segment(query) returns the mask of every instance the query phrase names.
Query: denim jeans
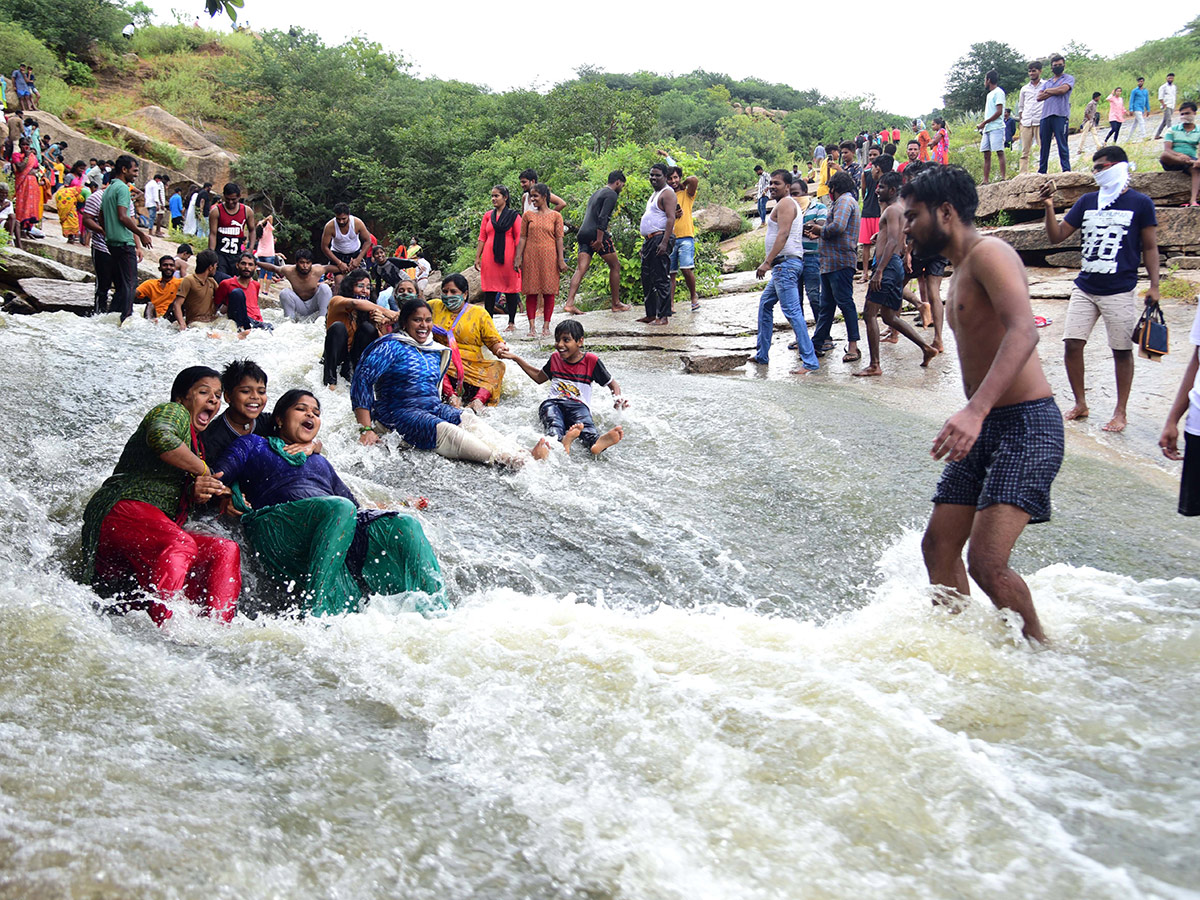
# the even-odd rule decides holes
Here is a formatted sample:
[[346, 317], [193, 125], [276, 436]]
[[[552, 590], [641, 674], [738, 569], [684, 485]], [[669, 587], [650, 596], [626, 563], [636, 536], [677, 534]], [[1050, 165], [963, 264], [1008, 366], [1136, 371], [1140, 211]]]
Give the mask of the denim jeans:
[[765, 222], [767, 215], [767, 195], [765, 194], [757, 200], [757, 207], [758, 215], [761, 221]]
[[817, 347], [829, 340], [835, 312], [839, 308], [844, 316], [848, 342], [857, 342], [860, 338], [858, 312], [853, 300], [853, 279], [855, 272], [855, 267], [848, 267], [822, 274], [821, 299], [821, 310], [812, 339]]
[[1040, 156], [1038, 173], [1047, 174], [1052, 138], [1057, 144], [1061, 168], [1063, 172], [1071, 171], [1067, 135], [1068, 120], [1066, 116], [1051, 115], [1043, 117], [1040, 123]]
[[774, 329], [773, 322], [774, 305], [778, 302], [795, 334], [801, 360], [806, 369], [817, 370], [819, 365], [803, 314], [800, 298], [800, 281], [803, 271], [803, 264], [800, 259], [790, 258], [778, 262], [773, 266], [771, 278], [760, 299], [757, 340], [756, 362], [767, 363]]
[[[821, 305], [821, 279], [819, 255], [818, 250], [806, 251], [803, 261], [803, 287], [809, 302], [815, 322], [819, 320]], [[803, 302], [803, 294], [800, 303], [802, 314]]]

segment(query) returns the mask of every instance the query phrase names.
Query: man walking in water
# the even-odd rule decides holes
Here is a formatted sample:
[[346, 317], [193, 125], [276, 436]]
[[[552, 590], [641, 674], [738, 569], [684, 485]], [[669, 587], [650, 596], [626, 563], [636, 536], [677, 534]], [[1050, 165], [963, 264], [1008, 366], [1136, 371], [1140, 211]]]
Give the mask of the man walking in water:
[[208, 216], [209, 228], [208, 248], [216, 252], [218, 257], [218, 281], [234, 277], [237, 272], [237, 261], [248, 241], [252, 242], [249, 250], [253, 253], [256, 228], [254, 212], [241, 202], [241, 192], [238, 184], [230, 182], [223, 187], [223, 202], [212, 207]]
[[648, 201], [640, 223], [640, 232], [643, 238], [641, 253], [641, 278], [647, 314], [636, 321], [647, 324], [667, 325], [671, 314], [671, 287], [669, 271], [677, 203], [674, 191], [667, 185], [668, 167], [663, 163], [655, 163], [650, 168], [649, 179], [653, 192]]
[[370, 234], [362, 220], [350, 214], [349, 207], [347, 203], [339, 203], [334, 208], [334, 217], [325, 224], [321, 242], [322, 251], [335, 268], [334, 291], [338, 289], [344, 275], [361, 265], [371, 245]]
[[[1063, 421], [1037, 354], [1038, 335], [1033, 318], [1024, 268], [1014, 249], [999, 239], [980, 235], [973, 226], [978, 197], [972, 176], [959, 166], [935, 166], [921, 173], [901, 188], [907, 232], [914, 241], [914, 252], [924, 255], [943, 254], [952, 261], [955, 271], [947, 299], [947, 319], [956, 336], [967, 405], [948, 419], [932, 443], [932, 457], [949, 459], [934, 495], [934, 508], [921, 545], [931, 584], [945, 589], [939, 602], [953, 602], [953, 595], [969, 595], [968, 573], [998, 608], [1019, 612], [1027, 640], [1046, 641], [1027, 583], [1008, 565], [1012, 549], [1026, 525], [1050, 520], [1050, 489], [1063, 457]], [[962, 551], [968, 540], [967, 563], [963, 564]]]
[[570, 281], [565, 311], [569, 314], [579, 314], [583, 312], [575, 306], [575, 297], [594, 255], [599, 255], [609, 268], [609, 281], [612, 311], [628, 311], [631, 307], [619, 300], [620, 278], [620, 262], [609, 229], [610, 219], [616, 208], [620, 194], [626, 183], [626, 177], [622, 170], [615, 170], [609, 174], [607, 185], [594, 192], [588, 202], [585, 214], [577, 235], [578, 245], [578, 263]]

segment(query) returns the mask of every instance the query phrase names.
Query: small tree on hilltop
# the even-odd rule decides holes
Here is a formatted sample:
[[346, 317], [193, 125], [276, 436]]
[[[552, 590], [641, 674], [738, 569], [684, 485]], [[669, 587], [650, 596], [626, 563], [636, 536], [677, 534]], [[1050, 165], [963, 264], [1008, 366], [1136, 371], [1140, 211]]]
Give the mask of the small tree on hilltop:
[[1029, 59], [1007, 44], [995, 40], [971, 44], [969, 52], [957, 61], [948, 74], [943, 102], [946, 110], [961, 113], [981, 110], [987, 97], [984, 85], [984, 74], [993, 68], [1000, 74], [1000, 86], [1008, 93], [1016, 92], [1027, 77], [1027, 65]]

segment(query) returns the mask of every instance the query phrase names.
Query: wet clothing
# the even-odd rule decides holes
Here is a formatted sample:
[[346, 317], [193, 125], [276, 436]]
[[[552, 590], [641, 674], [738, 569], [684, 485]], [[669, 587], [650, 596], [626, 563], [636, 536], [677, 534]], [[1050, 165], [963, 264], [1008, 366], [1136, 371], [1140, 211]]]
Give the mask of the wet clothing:
[[646, 316], [652, 319], [667, 318], [672, 314], [671, 305], [671, 280], [670, 273], [671, 251], [661, 255], [658, 250], [661, 243], [666, 239], [669, 249], [674, 240], [661, 231], [644, 238], [641, 250], [641, 281], [645, 300]]
[[337, 321], [327, 327], [323, 359], [323, 383], [336, 386], [339, 374], [348, 381], [352, 378], [352, 372], [364, 352], [379, 336], [377, 328], [369, 321], [364, 321], [355, 326], [352, 338], [345, 322]]
[[492, 321], [491, 315], [482, 307], [466, 303], [459, 310], [452, 312], [445, 307], [441, 300], [430, 301], [434, 325], [452, 331], [459, 349], [462, 363], [464, 388], [469, 385], [487, 392], [487, 398], [479, 398], [490, 405], [495, 405], [499, 398], [506, 368], [504, 362], [497, 359], [489, 360], [484, 358], [482, 347], [486, 346], [494, 353], [504, 342]]
[[1062, 462], [1064, 450], [1064, 429], [1062, 415], [1053, 398], [1048, 397], [992, 409], [985, 419], [977, 441], [964, 459], [947, 463], [932, 502], [972, 506], [980, 510], [997, 503], [1015, 506], [1030, 514], [1030, 524], [1048, 521], [1051, 515], [1050, 489]]
[[214, 299], [217, 306], [226, 308], [227, 314], [243, 331], [252, 328], [265, 328], [271, 331], [271, 326], [263, 322], [262, 314], [258, 304], [259, 282], [251, 278], [248, 286], [243, 287], [237, 278], [229, 278], [219, 282]]
[[[247, 432], [236, 431], [227, 419], [228, 409], [213, 420], [199, 436], [205, 451], [205, 459], [211, 462], [221, 459], [231, 444], [240, 437], [245, 436]], [[271, 429], [266, 415], [260, 415], [255, 421], [251, 433], [266, 437]], [[220, 470], [213, 468], [214, 473]]]
[[443, 373], [448, 362], [449, 351], [438, 344], [432, 344], [427, 350], [402, 340], [398, 333], [376, 340], [363, 355], [354, 371], [351, 394], [352, 408], [369, 410], [376, 421], [398, 432], [405, 441], [418, 449], [431, 450], [437, 446], [437, 425], [443, 421], [458, 425], [463, 417], [461, 411], [441, 401], [440, 388]]
[[177, 297], [182, 299], [182, 307], [186, 325], [199, 321], [212, 321], [216, 316], [217, 307], [214, 299], [217, 286], [216, 281], [210, 277], [202, 277], [196, 273], [191, 273], [180, 280], [177, 289]]
[[543, 401], [539, 407], [539, 418], [545, 434], [561, 441], [567, 430], [577, 423], [582, 423], [584, 427], [577, 439], [584, 447], [591, 448], [600, 436], [587, 406], [575, 401], [550, 398]]
[[903, 259], [899, 254], [895, 254], [885, 264], [880, 288], [877, 292], [869, 286], [866, 295], [866, 301], [875, 303], [895, 311], [900, 311], [902, 304], [902, 292], [905, 281]]
[[[610, 187], [606, 186], [594, 192], [589, 199], [584, 218], [580, 225], [577, 236], [579, 248], [584, 252], [592, 253], [597, 252], [591, 248], [599, 231], [604, 231], [607, 237], [611, 217], [619, 201], [619, 194]], [[601, 253], [610, 252], [602, 249]]]
[[237, 259], [244, 246], [244, 236], [247, 220], [247, 207], [240, 202], [235, 213], [228, 212], [223, 202], [218, 207], [218, 221], [215, 250], [218, 256], [218, 281], [223, 280], [222, 272], [225, 278], [232, 277], [236, 272]]

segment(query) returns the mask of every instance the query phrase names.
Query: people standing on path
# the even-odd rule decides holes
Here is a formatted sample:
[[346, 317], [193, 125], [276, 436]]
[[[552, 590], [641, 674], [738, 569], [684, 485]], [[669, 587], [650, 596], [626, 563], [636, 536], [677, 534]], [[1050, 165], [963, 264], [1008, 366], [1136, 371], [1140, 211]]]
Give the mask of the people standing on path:
[[184, 210], [182, 194], [181, 190], [176, 190], [171, 193], [168, 203], [170, 215], [171, 226], [176, 229], [182, 229], [184, 221]]
[[1111, 137], [1113, 145], [1118, 143], [1120, 130], [1125, 118], [1124, 101], [1122, 95], [1122, 88], [1117, 86], [1106, 99], [1108, 105], [1108, 120], [1110, 128], [1103, 141], [1101, 146], [1107, 145]]
[[831, 330], [836, 310], [843, 313], [847, 335], [847, 349], [842, 362], [854, 362], [862, 358], [858, 347], [859, 333], [858, 314], [853, 297], [853, 282], [857, 260], [857, 239], [859, 228], [859, 207], [854, 195], [854, 184], [847, 172], [837, 172], [830, 180], [831, 207], [825, 224], [821, 226], [814, 224], [806, 227], [805, 236], [820, 240], [821, 298], [821, 311], [812, 336], [816, 354], [821, 357], [835, 346], [831, 338]]
[[342, 279], [346, 274], [360, 267], [370, 250], [371, 244], [371, 235], [360, 218], [351, 215], [348, 204], [342, 202], [334, 206], [334, 217], [327, 222], [322, 233], [321, 248], [324, 255], [334, 265], [334, 290], [338, 291]]
[[152, 235], [156, 237], [163, 236], [161, 224], [166, 201], [162, 174], [158, 173], [147, 181], [144, 191], [144, 202], [147, 212], [147, 216]]
[[1101, 96], [1100, 92], [1094, 92], [1091, 100], [1085, 108], [1081, 126], [1077, 160], [1083, 156], [1086, 151], [1085, 143], [1090, 136], [1092, 143], [1092, 153], [1100, 147], [1097, 126], [1099, 118], [1098, 106]]
[[[236, 275], [238, 257], [256, 233], [256, 224], [253, 211], [241, 201], [241, 191], [238, 184], [231, 182], [224, 184], [221, 203], [212, 206], [208, 216], [209, 231], [208, 247], [218, 254], [218, 281]], [[253, 254], [255, 247], [252, 243], [248, 248]]]
[[[863, 284], [870, 279], [870, 261], [873, 245], [879, 230], [879, 220], [881, 213], [879, 202], [875, 189], [880, 172], [876, 170], [875, 164], [881, 157], [879, 149], [872, 147], [868, 155], [868, 164], [859, 177], [859, 188], [862, 201], [858, 239], [861, 271], [856, 280]], [[891, 156], [889, 159], [887, 171], [891, 170]]]
[[[933, 498], [934, 508], [922, 541], [922, 550], [937, 604], [955, 605], [971, 593], [968, 574], [999, 609], [1011, 609], [1022, 617], [1025, 638], [1044, 643], [1045, 637], [1026, 582], [1008, 564], [1015, 544], [1026, 525], [1050, 520], [1050, 490], [1063, 458], [1063, 421], [1037, 354], [1038, 335], [1030, 304], [1025, 268], [1015, 250], [998, 238], [981, 236], [973, 226], [978, 197], [972, 176], [959, 166], [927, 169], [903, 186], [904, 214], [915, 252], [925, 255], [944, 253], [953, 263], [955, 272], [947, 302], [950, 324], [955, 333], [967, 405], [948, 419], [932, 443], [931, 456], [948, 460]], [[966, 566], [961, 554], [968, 541]]]
[[[1174, 402], [1169, 412], [1158, 444], [1168, 459], [1183, 461], [1178, 509], [1180, 516], [1200, 516], [1200, 309], [1198, 309], [1189, 336], [1192, 351]], [[1187, 415], [1184, 427], [1185, 451], [1181, 454], [1178, 448], [1179, 420]]]
[[94, 190], [82, 206], [80, 216], [82, 227], [91, 235], [90, 248], [93, 270], [96, 278], [95, 287], [93, 315], [101, 314], [108, 311], [108, 297], [113, 281], [113, 269], [105, 238], [104, 228], [100, 223], [100, 212], [104, 194], [107, 189], [106, 181], [98, 190]]
[[260, 259], [258, 264], [262, 269], [279, 275], [288, 282], [289, 286], [281, 289], [279, 296], [280, 307], [285, 315], [294, 321], [310, 316], [325, 316], [333, 295], [331, 287], [325, 280], [326, 274], [333, 271], [333, 266], [314, 265], [312, 252], [305, 247], [296, 252], [294, 265], [278, 265]]
[[984, 119], [975, 126], [981, 133], [980, 149], [983, 153], [983, 184], [988, 184], [990, 180], [992, 151], [997, 153], [1001, 181], [1006, 179], [1006, 162], [1004, 148], [1005, 127], [1002, 120], [1006, 94], [999, 84], [999, 73], [993, 69], [985, 74], [985, 87], [987, 94], [984, 109]]
[[[519, 174], [519, 182], [523, 193], [522, 200], [522, 213], [535, 210], [533, 196], [533, 188], [539, 181], [537, 172], [531, 169], [527, 169]], [[548, 208], [560, 214], [567, 206], [566, 201], [551, 192]]]
[[1036, 98], [1043, 103], [1043, 113], [1040, 128], [1040, 139], [1039, 174], [1047, 174], [1051, 139], [1057, 144], [1061, 171], [1070, 171], [1070, 155], [1067, 133], [1070, 111], [1070, 96], [1074, 86], [1074, 77], [1065, 73], [1065, 58], [1057, 53], [1051, 59], [1052, 78], [1043, 81], [1043, 89]]
[[803, 218], [802, 245], [804, 251], [803, 262], [803, 292], [801, 296], [801, 309], [803, 294], [806, 292], [815, 324], [820, 314], [821, 304], [820, 240], [808, 237], [809, 230], [818, 230], [824, 226], [828, 213], [827, 207], [817, 198], [808, 196], [808, 184], [802, 179], [794, 182], [790, 185], [790, 193], [801, 205], [804, 211]]
[[1056, 218], [1053, 201], [1054, 184], [1048, 183], [1040, 189], [1045, 209], [1045, 229], [1050, 242], [1059, 244], [1081, 229], [1082, 264], [1070, 298], [1063, 330], [1065, 367], [1076, 404], [1064, 415], [1067, 420], [1086, 419], [1089, 414], [1085, 385], [1084, 347], [1098, 319], [1103, 318], [1115, 366], [1117, 399], [1114, 414], [1103, 430], [1118, 433], [1126, 428], [1128, 403], [1134, 371], [1132, 334], [1141, 311], [1136, 292], [1139, 263], [1144, 262], [1150, 281], [1146, 305], [1159, 300], [1159, 259], [1156, 233], [1157, 217], [1152, 199], [1130, 188], [1131, 173], [1126, 152], [1117, 146], [1102, 147], [1093, 156], [1093, 173], [1101, 190], [1083, 195], [1071, 208], [1061, 223]]
[[503, 299], [502, 311], [508, 315], [507, 331], [515, 331], [515, 316], [520, 306], [521, 276], [514, 268], [516, 249], [521, 237], [521, 215], [509, 205], [510, 193], [507, 187], [498, 184], [491, 189], [490, 196], [493, 209], [482, 217], [477, 241], [475, 267], [479, 271], [485, 308], [489, 316], [495, 316], [497, 300]]
[[1019, 174], [1027, 174], [1029, 170], [1030, 156], [1032, 150], [1038, 143], [1044, 103], [1036, 98], [1040, 92], [1043, 64], [1039, 59], [1029, 63], [1027, 69], [1029, 82], [1021, 87], [1018, 98], [1016, 115], [1019, 123], [1019, 138], [1021, 145], [1019, 164]]
[[1200, 141], [1200, 132], [1197, 128], [1196, 122], [1197, 104], [1189, 99], [1180, 103], [1180, 122], [1163, 133], [1164, 149], [1159, 160], [1164, 171], [1178, 171], [1190, 173], [1190, 200], [1183, 206], [1196, 208], [1200, 181], [1200, 160], [1198, 152]]
[[610, 231], [610, 221], [626, 183], [626, 177], [623, 171], [615, 170], [609, 173], [606, 186], [599, 189], [589, 198], [584, 217], [577, 234], [578, 256], [577, 266], [571, 278], [565, 311], [570, 314], [578, 314], [582, 311], [575, 306], [575, 297], [595, 255], [599, 255], [609, 268], [610, 308], [614, 312], [627, 311], [632, 307], [620, 301], [620, 262]]
[[678, 274], [682, 273], [685, 284], [689, 291], [690, 307], [693, 312], [700, 308], [696, 291], [695, 266], [695, 232], [692, 211], [698, 190], [698, 177], [694, 175], [685, 177], [682, 169], [668, 157], [668, 164], [672, 166], [667, 180], [677, 199], [676, 218], [674, 229], [675, 242], [671, 252], [670, 267], [671, 291], [669, 308], [673, 309]]
[[790, 196], [791, 175], [785, 170], [772, 171], [770, 178], [770, 193], [776, 202], [767, 222], [764, 262], [756, 268], [756, 275], [760, 280], [771, 270], [771, 278], [760, 298], [758, 319], [756, 352], [750, 361], [767, 366], [774, 333], [773, 309], [777, 302], [793, 330], [802, 367], [792, 370], [792, 374], [803, 375], [819, 370], [819, 363], [807, 327], [800, 298], [800, 285], [804, 270], [803, 230], [804, 226], [804, 213], [798, 201]]
[[1172, 123], [1172, 115], [1175, 108], [1176, 98], [1175, 73], [1168, 73], [1165, 81], [1158, 89], [1157, 96], [1162, 114], [1162, 119], [1155, 135], [1156, 140], [1160, 138], [1166, 128], [1170, 128]]
[[110, 311], [118, 311], [122, 322], [132, 314], [138, 264], [135, 240], [146, 249], [152, 249], [152, 238], [140, 228], [130, 213], [132, 201], [129, 185], [137, 179], [138, 163], [131, 155], [122, 155], [115, 160], [113, 177], [105, 191], [100, 210], [100, 219], [105, 235], [105, 241], [112, 265], [112, 272], [115, 290]]
[[766, 223], [766, 208], [769, 195], [769, 188], [770, 180], [768, 176], [761, 165], [755, 165], [754, 170], [757, 179], [755, 189], [755, 198], [758, 215], [760, 219], [760, 227]]
[[1134, 121], [1128, 141], [1146, 140], [1146, 129], [1145, 118], [1149, 111], [1149, 95], [1144, 86], [1145, 81], [1144, 77], [1140, 76], [1136, 79], [1137, 85], [1131, 92], [1129, 98], [1128, 112], [1133, 115]]
[[917, 158], [922, 161], [928, 161], [930, 158], [930, 153], [931, 135], [922, 122], [918, 120], [913, 122], [912, 126], [916, 141], [918, 145], [918, 154]]
[[534, 209], [522, 214], [519, 240], [513, 262], [514, 271], [520, 273], [522, 290], [526, 297], [526, 313], [529, 324], [529, 337], [537, 337], [535, 328], [539, 297], [542, 301], [543, 318], [542, 335], [548, 337], [555, 299], [560, 285], [561, 273], [567, 270], [564, 253], [564, 223], [560, 213], [550, 208], [552, 194], [547, 184], [534, 184], [531, 191]]
[[[643, 241], [640, 253], [641, 265], [641, 279], [647, 315], [636, 320], [644, 324], [667, 325], [672, 312], [671, 305], [670, 267], [677, 203], [674, 191], [667, 185], [668, 167], [663, 163], [653, 163], [648, 176], [652, 191], [639, 225]], [[766, 208], [764, 202], [759, 209]]]

